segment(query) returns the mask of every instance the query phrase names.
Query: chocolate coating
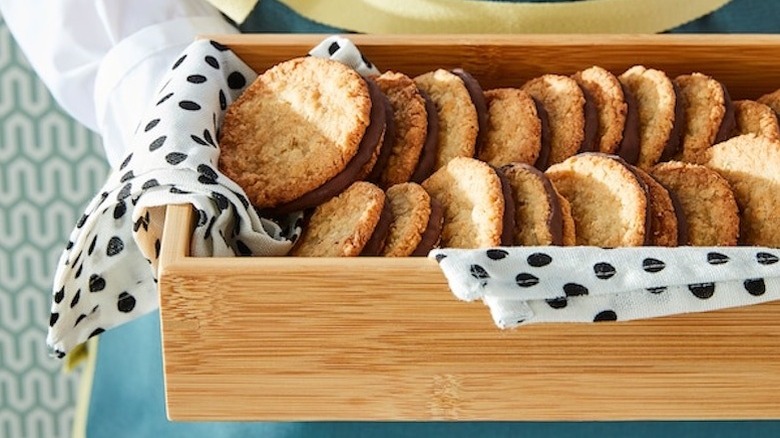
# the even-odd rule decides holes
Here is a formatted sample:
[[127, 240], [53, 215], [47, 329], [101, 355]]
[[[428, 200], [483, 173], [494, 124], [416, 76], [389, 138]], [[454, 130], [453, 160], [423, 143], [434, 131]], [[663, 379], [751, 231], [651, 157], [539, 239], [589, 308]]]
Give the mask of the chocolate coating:
[[450, 71], [462, 80], [466, 88], [477, 113], [478, 125], [478, 130], [475, 148], [475, 156], [479, 156], [487, 134], [488, 112], [487, 105], [482, 88], [475, 78], [461, 68], [457, 68]]
[[388, 98], [383, 95], [382, 100], [385, 107], [386, 125], [379, 155], [375, 164], [368, 176], [366, 178], [367, 181], [377, 184], [383, 171], [387, 166], [389, 159], [392, 154], [392, 149], [395, 142], [395, 125], [393, 117], [393, 110]]
[[598, 112], [592, 96], [586, 88], [578, 85], [582, 92], [585, 102], [583, 107], [584, 119], [584, 135], [583, 140], [580, 146], [579, 153], [597, 151], [599, 122], [598, 117]]
[[342, 171], [321, 186], [286, 204], [262, 211], [264, 215], [276, 216], [320, 205], [343, 191], [358, 179], [363, 168], [371, 159], [377, 147], [380, 147], [380, 141], [386, 122], [385, 107], [382, 103], [384, 98], [378, 87], [371, 81], [367, 81], [372, 104], [370, 116], [370, 122], [361, 141], [357, 152]]
[[672, 80], [672, 84], [675, 95], [675, 111], [673, 125], [668, 139], [659, 161], [669, 161], [677, 154], [681, 146], [684, 137], [685, 113], [683, 105], [681, 100], [679, 87]]
[[558, 196], [558, 194], [549, 178], [545, 174], [534, 167], [521, 163], [514, 163], [502, 167], [502, 169], [512, 166], [521, 166], [537, 177], [542, 183], [548, 203], [550, 209], [550, 213], [547, 218], [546, 224], [551, 236], [551, 244], [555, 246], [564, 246], [563, 231], [563, 215]]
[[677, 221], [678, 233], [678, 246], [687, 246], [689, 242], [687, 220], [681, 203], [679, 198], [675, 192], [667, 188], [674, 210]]
[[380, 217], [374, 229], [374, 231], [362, 250], [359, 256], [380, 256], [384, 248], [390, 230], [390, 226], [392, 222], [392, 217], [391, 208], [387, 199], [386, 199], [380, 215]]
[[542, 171], [546, 170], [549, 166], [549, 160], [552, 148], [551, 141], [552, 136], [551, 134], [548, 114], [542, 103], [537, 99], [532, 97], [537, 111], [537, 116], [541, 123], [541, 146], [539, 155], [534, 165], [536, 168]]
[[616, 153], [628, 163], [634, 165], [638, 162], [640, 155], [640, 130], [638, 104], [634, 95], [627, 86], [620, 82], [620, 85], [624, 95], [624, 100], [627, 106], [626, 118], [622, 133], [622, 139]]
[[425, 256], [434, 248], [439, 244], [443, 227], [443, 221], [444, 217], [443, 208], [437, 199], [431, 198], [430, 208], [431, 210], [428, 222], [424, 231], [421, 236], [421, 239], [418, 245], [412, 253], [411, 256]]
[[513, 245], [513, 238], [515, 226], [515, 207], [513, 193], [509, 180], [501, 169], [493, 166], [491, 166], [499, 178], [504, 200], [504, 208], [501, 241], [501, 246], [509, 246]]
[[411, 182], [420, 183], [426, 179], [433, 173], [438, 147], [439, 124], [438, 117], [434, 103], [424, 91], [420, 90], [419, 91], [425, 102], [425, 107], [427, 115], [427, 132], [425, 141], [423, 145], [417, 165], [410, 179]]
[[719, 83], [723, 90], [725, 113], [715, 139], [715, 144], [725, 141], [731, 138], [736, 128], [736, 117], [735, 115], [734, 106], [727, 89], [722, 83]]

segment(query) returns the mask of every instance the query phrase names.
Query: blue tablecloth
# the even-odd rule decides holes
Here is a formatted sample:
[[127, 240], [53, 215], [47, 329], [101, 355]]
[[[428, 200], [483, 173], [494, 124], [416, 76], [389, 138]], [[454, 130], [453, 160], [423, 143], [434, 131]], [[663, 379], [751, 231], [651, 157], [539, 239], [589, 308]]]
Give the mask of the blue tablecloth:
[[[329, 422], [303, 423], [184, 423], [167, 421], [165, 414], [159, 323], [159, 313], [155, 313], [101, 335], [87, 421], [87, 437], [208, 437], [212, 438], [257, 436], [270, 437], [373, 437], [392, 437], [446, 436], [450, 438], [482, 436], [506, 437], [587, 437], [628, 436], [637, 438], [664, 436], [706, 437], [711, 438], [733, 436], [780, 437], [780, 422], [623, 422], [545, 423], [534, 422], [384, 423]], [[780, 33], [780, 0], [733, 0], [730, 4], [711, 14], [672, 31], [681, 33]], [[326, 33], [340, 31], [301, 18], [274, 0], [263, 0], [241, 29], [247, 32], [309, 32]]]

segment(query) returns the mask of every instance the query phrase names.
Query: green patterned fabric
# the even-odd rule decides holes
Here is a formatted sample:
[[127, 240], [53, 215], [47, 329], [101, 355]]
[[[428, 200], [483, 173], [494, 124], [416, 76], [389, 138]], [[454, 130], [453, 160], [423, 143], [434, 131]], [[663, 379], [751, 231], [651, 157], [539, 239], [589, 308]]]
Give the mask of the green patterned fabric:
[[0, 438], [70, 437], [78, 384], [78, 373], [63, 374], [61, 360], [50, 357], [45, 342], [51, 296], [50, 290], [55, 264], [73, 226], [88, 201], [103, 183], [108, 170], [99, 137], [73, 120], [62, 111], [33, 72], [0, 17]]

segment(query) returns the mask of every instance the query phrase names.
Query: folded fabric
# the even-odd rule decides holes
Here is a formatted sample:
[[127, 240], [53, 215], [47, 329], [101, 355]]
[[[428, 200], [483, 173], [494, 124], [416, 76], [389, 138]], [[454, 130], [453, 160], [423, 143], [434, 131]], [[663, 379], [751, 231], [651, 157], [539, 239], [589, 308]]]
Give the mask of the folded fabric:
[[682, 247], [676, 248], [640, 247], [605, 249], [594, 247], [508, 247], [479, 250], [439, 249], [431, 252], [430, 257], [438, 261], [455, 296], [464, 301], [482, 300], [489, 307], [496, 326], [503, 328], [538, 322], [593, 322], [637, 319], [742, 306], [780, 299], [780, 250], [755, 247]]
[[[299, 215], [291, 215], [280, 224], [259, 217], [240, 187], [220, 173], [217, 167], [219, 129], [226, 109], [256, 77], [256, 73], [227, 48], [213, 41], [199, 40], [190, 45], [171, 67], [144, 119], [140, 121], [131, 146], [131, 152], [110, 176], [99, 194], [89, 204], [72, 233], [55, 271], [52, 306], [47, 343], [59, 358], [90, 337], [150, 312], [158, 307], [157, 282], [156, 274], [166, 205], [191, 204], [197, 213], [191, 248], [193, 256], [212, 257], [285, 255], [301, 231], [295, 224]], [[334, 36], [325, 40], [312, 51], [313, 56], [330, 57], [345, 63], [365, 74], [377, 73], [376, 69], [362, 58], [360, 53], [348, 39]]]

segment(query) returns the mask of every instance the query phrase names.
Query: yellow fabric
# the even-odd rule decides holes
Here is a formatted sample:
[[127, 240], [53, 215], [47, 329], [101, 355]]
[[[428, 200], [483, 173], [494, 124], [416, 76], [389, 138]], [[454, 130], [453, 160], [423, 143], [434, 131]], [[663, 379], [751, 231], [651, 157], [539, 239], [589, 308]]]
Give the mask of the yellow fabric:
[[[673, 28], [718, 9], [731, 0], [589, 0], [558, 3], [514, 3], [468, 0], [279, 0], [299, 14], [313, 21], [335, 27], [359, 32], [380, 34], [399, 33], [448, 33], [452, 34], [487, 33], [654, 33]], [[209, 0], [236, 21], [242, 22], [260, 0]]]
[[[98, 337], [93, 337], [83, 344], [84, 349], [83, 358], [86, 361], [80, 379], [77, 400], [77, 404], [75, 409], [72, 436], [74, 438], [82, 438], [86, 436], [87, 424], [93, 381], [97, 359]], [[74, 353], [70, 352], [68, 356]]]

